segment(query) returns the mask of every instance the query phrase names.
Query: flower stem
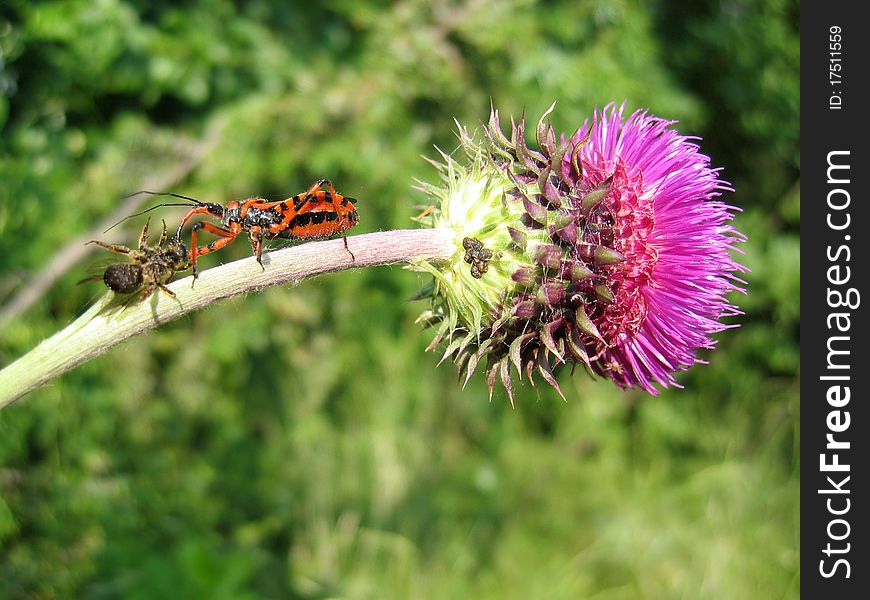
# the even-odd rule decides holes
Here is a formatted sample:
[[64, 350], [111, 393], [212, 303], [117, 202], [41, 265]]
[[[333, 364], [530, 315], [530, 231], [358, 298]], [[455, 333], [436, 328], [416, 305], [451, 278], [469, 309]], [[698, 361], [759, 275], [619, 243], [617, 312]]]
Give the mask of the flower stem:
[[415, 259], [447, 260], [457, 251], [450, 232], [437, 229], [415, 229], [379, 232], [348, 237], [346, 249], [342, 239], [313, 242], [280, 250], [263, 255], [263, 268], [252, 258], [243, 259], [202, 272], [193, 287], [191, 276], [170, 284], [175, 298], [159, 290], [142, 302], [136, 297], [127, 305], [119, 304], [112, 293], [108, 293], [70, 325], [44, 341], [27, 354], [0, 371], [0, 409], [80, 364], [102, 354], [127, 339], [222, 299], [259, 290], [267, 287], [288, 284], [294, 285], [311, 276], [343, 270], [404, 262]]

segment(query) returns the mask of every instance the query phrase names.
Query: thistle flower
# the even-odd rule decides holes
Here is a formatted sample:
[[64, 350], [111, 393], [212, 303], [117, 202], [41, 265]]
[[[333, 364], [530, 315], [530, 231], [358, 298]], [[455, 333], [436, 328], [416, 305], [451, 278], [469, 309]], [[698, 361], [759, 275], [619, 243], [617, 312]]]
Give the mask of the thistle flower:
[[624, 119], [622, 106], [609, 105], [571, 135], [558, 137], [546, 120], [553, 106], [543, 115], [536, 129], [537, 149], [526, 144], [524, 119], [511, 123], [511, 139], [505, 136], [495, 109], [481, 134], [471, 134], [457, 122], [464, 161], [441, 153], [440, 185], [421, 184], [419, 188], [431, 197], [435, 208], [422, 220], [426, 225], [451, 232], [457, 249], [452, 259], [444, 264], [418, 260], [411, 268], [432, 274], [435, 282], [419, 296], [431, 296], [433, 305], [419, 319], [437, 330], [430, 348], [447, 343], [442, 361], [452, 357], [465, 384], [483, 363], [490, 392], [499, 379], [513, 402], [511, 367], [534, 384], [535, 372], [562, 394], [553, 372], [557, 365], [580, 364], [593, 373], [610, 378], [621, 388], [639, 387], [655, 395], [661, 387], [678, 386], [673, 374], [700, 362], [698, 350], [715, 346], [711, 334], [730, 327], [719, 320], [740, 313], [725, 297], [743, 283], [736, 275], [745, 269], [730, 257], [735, 243], [745, 239], [729, 225], [735, 208], [717, 200], [722, 191], [732, 191], [692, 141], [671, 128], [672, 123], [639, 111]]

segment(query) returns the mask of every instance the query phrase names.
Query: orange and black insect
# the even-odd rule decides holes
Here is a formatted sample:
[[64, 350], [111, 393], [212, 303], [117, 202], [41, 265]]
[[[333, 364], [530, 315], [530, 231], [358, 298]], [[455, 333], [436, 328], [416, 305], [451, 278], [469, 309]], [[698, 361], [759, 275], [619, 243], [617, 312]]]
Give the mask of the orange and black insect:
[[168, 237], [165, 220], [161, 235], [156, 246], [149, 246], [148, 241], [148, 230], [149, 224], [147, 220], [139, 239], [138, 248], [134, 249], [118, 244], [109, 244], [95, 240], [88, 242], [99, 246], [112, 252], [126, 255], [130, 262], [110, 264], [105, 270], [102, 278], [107, 287], [117, 294], [124, 295], [139, 292], [142, 301], [159, 288], [171, 296], [176, 296], [166, 285], [176, 272], [185, 270], [191, 266], [188, 251], [178, 237]]
[[[320, 179], [304, 192], [283, 200], [271, 201], [256, 196], [242, 201], [233, 201], [224, 206], [213, 203], [207, 203], [174, 193], [141, 192], [156, 195], [167, 195], [191, 202], [185, 206], [193, 206], [183, 218], [176, 232], [176, 239], [180, 239], [182, 231], [188, 222], [198, 215], [212, 217], [220, 220], [220, 226], [203, 220], [196, 223], [192, 226], [190, 256], [194, 277], [197, 276], [197, 258], [221, 249], [233, 241], [243, 232], [247, 232], [254, 254], [262, 267], [263, 240], [281, 238], [293, 240], [314, 239], [342, 235], [347, 249], [346, 231], [358, 224], [359, 219], [355, 204], [357, 200], [338, 193], [328, 179]], [[218, 236], [217, 240], [202, 246], [198, 245], [199, 229]], [[148, 209], [179, 205], [166, 203]]]
[[[195, 278], [197, 257], [219, 250], [237, 238], [243, 231], [247, 232], [254, 254], [262, 267], [263, 240], [279, 238], [292, 239], [314, 239], [342, 235], [359, 222], [355, 199], [338, 194], [329, 180], [322, 178], [302, 193], [281, 201], [270, 201], [256, 197], [241, 201], [233, 201], [224, 206], [208, 203], [201, 203], [187, 212], [177, 229], [176, 237], [180, 237], [183, 227], [196, 215], [212, 216], [221, 220], [221, 227], [204, 221], [197, 222], [192, 228], [190, 256]], [[217, 240], [205, 246], [198, 246], [198, 231], [201, 229], [218, 236]]]

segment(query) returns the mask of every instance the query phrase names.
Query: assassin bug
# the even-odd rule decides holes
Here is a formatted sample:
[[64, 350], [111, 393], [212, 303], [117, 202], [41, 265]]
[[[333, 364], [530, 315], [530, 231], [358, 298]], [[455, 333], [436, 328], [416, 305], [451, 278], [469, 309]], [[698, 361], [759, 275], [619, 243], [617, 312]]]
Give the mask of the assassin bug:
[[[194, 276], [197, 276], [197, 257], [219, 250], [237, 238], [242, 231], [246, 231], [258, 263], [262, 266], [263, 240], [279, 238], [292, 239], [317, 239], [343, 234], [360, 221], [355, 207], [356, 199], [344, 196], [336, 192], [332, 183], [327, 179], [320, 179], [304, 192], [281, 201], [270, 201], [256, 197], [241, 201], [233, 201], [224, 206], [208, 203], [201, 203], [187, 212], [177, 229], [176, 237], [180, 237], [181, 232], [188, 221], [199, 214], [220, 218], [222, 227], [203, 221], [195, 223], [191, 232], [191, 246], [190, 255]], [[199, 228], [220, 237], [206, 246], [199, 246], [197, 242]], [[348, 241], [344, 236], [345, 249]]]
[[163, 229], [156, 246], [149, 246], [148, 241], [149, 219], [144, 226], [139, 239], [138, 248], [134, 250], [126, 246], [93, 240], [86, 243], [97, 245], [112, 252], [127, 255], [130, 262], [112, 264], [107, 267], [102, 278], [107, 287], [117, 294], [131, 294], [141, 290], [140, 300], [143, 300], [159, 288], [171, 296], [176, 296], [166, 285], [175, 273], [191, 267], [188, 252], [178, 237], [168, 238], [166, 223], [163, 221]]
[[[220, 220], [220, 226], [203, 220], [192, 226], [190, 256], [194, 278], [198, 276], [197, 257], [219, 250], [233, 241], [243, 232], [247, 232], [257, 262], [262, 266], [263, 241], [278, 238], [291, 239], [315, 239], [342, 235], [347, 250], [346, 231], [359, 223], [359, 219], [355, 204], [357, 200], [338, 193], [328, 179], [320, 179], [304, 192], [283, 200], [271, 201], [256, 196], [242, 201], [233, 201], [224, 206], [214, 203], [207, 203], [182, 195], [172, 193], [142, 192], [154, 195], [166, 195], [189, 201], [192, 208], [185, 214], [176, 232], [176, 239], [180, 239], [182, 231], [188, 222], [198, 215], [209, 216]], [[202, 247], [198, 243], [199, 229], [215, 235], [220, 238]], [[165, 206], [179, 206], [167, 203], [158, 205], [147, 210]]]

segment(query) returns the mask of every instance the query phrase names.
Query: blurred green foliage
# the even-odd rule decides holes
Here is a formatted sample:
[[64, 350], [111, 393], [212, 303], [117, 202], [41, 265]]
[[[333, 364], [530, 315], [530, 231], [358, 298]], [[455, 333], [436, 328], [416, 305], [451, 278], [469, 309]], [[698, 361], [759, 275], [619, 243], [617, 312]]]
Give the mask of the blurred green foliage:
[[[412, 191], [413, 179], [436, 177], [419, 155], [455, 147], [452, 118], [471, 125], [487, 117], [490, 101], [504, 114], [538, 114], [557, 99], [556, 129], [574, 130], [596, 105], [622, 101], [680, 121], [682, 132], [704, 136], [703, 147], [738, 191], [728, 199], [739, 206], [750, 292], [737, 300], [746, 314], [702, 365], [680, 377], [686, 388], [651, 397], [562, 372], [567, 404], [549, 390], [523, 387], [514, 411], [500, 393], [490, 403], [481, 376], [461, 391], [450, 368], [423, 351], [428, 339], [412, 322], [420, 307], [404, 302], [420, 282], [399, 268], [344, 273], [219, 304], [129, 343], [65, 376], [0, 414], [0, 598], [108, 598], [762, 598], [799, 596], [799, 379], [799, 61], [797, 0], [660, 1], [564, 0], [355, 2], [76, 0], [8, 0], [0, 8], [0, 302], [7, 300], [70, 239], [86, 232], [126, 194], [185, 159], [192, 142], [203, 144], [204, 157], [175, 191], [209, 200], [296, 192], [323, 175], [360, 200], [361, 231], [408, 226], [422, 195]], [[76, 285], [87, 269], [82, 264], [0, 332], [0, 364], [8, 363], [80, 313], [103, 289]], [[211, 264], [249, 253], [245, 243], [206, 258]], [[131, 221], [125, 235], [132, 242], [142, 221]]]

